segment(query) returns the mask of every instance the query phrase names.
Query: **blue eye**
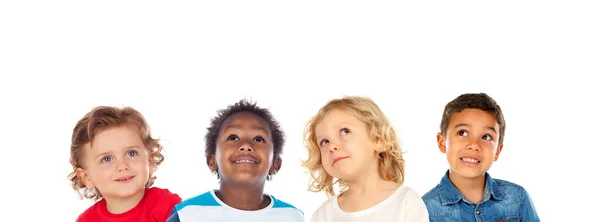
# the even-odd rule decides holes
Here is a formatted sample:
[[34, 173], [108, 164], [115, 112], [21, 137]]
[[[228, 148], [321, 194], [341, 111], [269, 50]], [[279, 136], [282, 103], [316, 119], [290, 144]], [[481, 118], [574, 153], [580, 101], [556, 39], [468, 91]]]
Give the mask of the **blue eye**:
[[346, 128], [344, 128], [340, 130], [341, 135], [346, 135], [350, 133], [350, 130]]
[[326, 145], [329, 144], [329, 140], [325, 139], [324, 139], [318, 144], [322, 147]]
[[240, 139], [235, 135], [231, 135], [227, 137], [227, 140], [235, 140], [233, 141], [238, 140]]
[[138, 152], [134, 150], [130, 150], [132, 151], [128, 151], [127, 154], [128, 157], [133, 157], [138, 155]]
[[254, 142], [259, 142], [264, 143], [265, 141], [265, 139], [264, 138], [259, 136], [260, 137], [255, 137], [254, 140]]
[[108, 156], [104, 157], [103, 157], [101, 161], [101, 163], [106, 163], [111, 161], [112, 159], [112, 157]]

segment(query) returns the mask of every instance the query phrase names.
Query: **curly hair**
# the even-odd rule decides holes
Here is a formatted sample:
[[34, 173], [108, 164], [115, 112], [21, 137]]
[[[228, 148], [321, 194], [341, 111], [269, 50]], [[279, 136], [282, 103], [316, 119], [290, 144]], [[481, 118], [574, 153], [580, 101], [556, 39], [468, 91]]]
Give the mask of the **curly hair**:
[[393, 181], [402, 184], [404, 183], [405, 160], [402, 155], [403, 153], [396, 133], [391, 123], [378, 106], [373, 100], [367, 97], [353, 96], [344, 96], [343, 98], [330, 100], [326, 105], [321, 108], [318, 112], [306, 125], [304, 132], [304, 144], [308, 151], [308, 158], [302, 161], [302, 165], [308, 169], [311, 177], [309, 184], [309, 191], [316, 192], [325, 191], [329, 198], [335, 195], [333, 185], [339, 183], [342, 192], [348, 188], [346, 182], [340, 179], [333, 181], [334, 178], [326, 172], [322, 164], [321, 155], [321, 150], [316, 139], [315, 130], [316, 126], [321, 122], [326, 114], [334, 109], [340, 109], [347, 112], [366, 125], [370, 139], [376, 143], [379, 160], [378, 167], [379, 174], [384, 180]]
[[210, 125], [207, 129], [208, 131], [205, 137], [205, 156], [208, 157], [215, 155], [216, 149], [216, 142], [223, 123], [227, 118], [237, 113], [245, 112], [253, 114], [263, 119], [267, 123], [272, 136], [274, 157], [280, 159], [281, 157], [283, 146], [285, 142], [285, 135], [280, 126], [279, 122], [275, 120], [272, 114], [268, 109], [257, 106], [255, 102], [251, 102], [242, 98], [242, 100], [219, 111], [216, 117], [212, 118]]
[[[93, 109], [77, 122], [73, 130], [72, 135], [70, 153], [70, 161], [73, 171], [67, 176], [71, 183], [72, 187], [78, 194], [81, 198], [85, 197], [95, 201], [99, 200], [103, 197], [100, 191], [96, 189], [88, 189], [77, 175], [76, 170], [79, 168], [85, 168], [81, 161], [85, 150], [83, 149], [86, 144], [91, 143], [96, 135], [102, 131], [111, 128], [125, 126], [131, 127], [137, 131], [149, 153], [154, 171], [164, 161], [164, 157], [161, 153], [163, 148], [158, 139], [152, 138], [150, 127], [140, 112], [130, 107], [121, 108], [105, 106], [98, 106]], [[151, 175], [145, 186], [151, 188], [156, 178], [156, 176]]]

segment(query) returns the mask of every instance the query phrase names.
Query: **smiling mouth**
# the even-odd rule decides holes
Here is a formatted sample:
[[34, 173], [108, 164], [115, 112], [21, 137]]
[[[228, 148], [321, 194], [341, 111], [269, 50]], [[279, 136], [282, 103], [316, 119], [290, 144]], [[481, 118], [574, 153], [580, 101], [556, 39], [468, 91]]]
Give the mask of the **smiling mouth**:
[[243, 160], [237, 160], [233, 162], [236, 164], [258, 164], [257, 162], [252, 160], [242, 159]]
[[132, 177], [127, 177], [116, 179], [115, 181], [119, 182], [123, 182], [128, 181], [134, 178], [134, 176], [130, 176]]
[[476, 159], [465, 157], [459, 159], [463, 160], [461, 161], [472, 164], [477, 164], [481, 162], [482, 161], [480, 161]]

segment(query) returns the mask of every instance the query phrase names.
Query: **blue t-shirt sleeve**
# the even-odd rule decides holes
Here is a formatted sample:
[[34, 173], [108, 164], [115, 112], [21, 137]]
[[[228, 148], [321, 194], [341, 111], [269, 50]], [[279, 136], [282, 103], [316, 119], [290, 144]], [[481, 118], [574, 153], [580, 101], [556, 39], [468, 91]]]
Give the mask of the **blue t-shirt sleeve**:
[[523, 189], [523, 197], [524, 197], [522, 205], [520, 211], [521, 211], [522, 219], [521, 221], [526, 221], [539, 222], [540, 220], [538, 216], [534, 205], [527, 191]]
[[174, 207], [171, 213], [171, 214], [167, 220], [167, 222], [180, 222], [176, 208]]

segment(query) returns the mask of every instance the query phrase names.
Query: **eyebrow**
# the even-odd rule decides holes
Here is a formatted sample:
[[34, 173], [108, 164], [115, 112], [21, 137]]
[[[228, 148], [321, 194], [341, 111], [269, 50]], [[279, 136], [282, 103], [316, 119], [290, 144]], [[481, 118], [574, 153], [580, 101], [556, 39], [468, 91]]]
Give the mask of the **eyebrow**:
[[[105, 155], [111, 154], [110, 150], [109, 152], [104, 152], [97, 155], [96, 155], [95, 159], [96, 159], [102, 156], [107, 156]], [[124, 147], [123, 149], [127, 150], [128, 149], [135, 148], [140, 149], [140, 147], [135, 145], [133, 146]]]
[[[470, 127], [470, 125], [469, 124], [461, 123], [462, 124], [458, 124], [453, 128], [466, 127]], [[495, 128], [490, 126], [486, 126], [485, 128], [492, 131], [497, 134], [496, 130]]]

